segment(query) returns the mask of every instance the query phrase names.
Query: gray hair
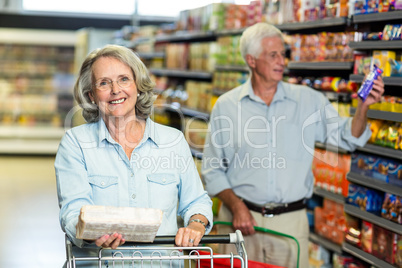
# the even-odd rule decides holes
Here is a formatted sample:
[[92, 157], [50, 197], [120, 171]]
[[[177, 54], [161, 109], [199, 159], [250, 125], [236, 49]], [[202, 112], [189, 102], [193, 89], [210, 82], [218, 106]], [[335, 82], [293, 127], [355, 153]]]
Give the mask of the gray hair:
[[247, 28], [243, 33], [240, 39], [240, 51], [243, 58], [246, 63], [246, 55], [249, 54], [257, 58], [261, 53], [262, 49], [261, 43], [263, 38], [270, 37], [278, 37], [282, 39], [282, 42], [284, 42], [284, 38], [282, 33], [279, 29], [272, 25], [264, 22], [260, 22], [253, 25]]
[[155, 99], [153, 92], [154, 84], [151, 79], [145, 66], [139, 58], [131, 49], [117, 45], [106, 45], [105, 47], [96, 49], [88, 55], [82, 64], [79, 75], [74, 87], [74, 96], [76, 101], [83, 109], [82, 115], [87, 122], [97, 122], [100, 118], [100, 112], [98, 107], [96, 104], [92, 104], [89, 95], [93, 90], [94, 78], [92, 67], [95, 61], [102, 57], [109, 57], [114, 58], [129, 66], [132, 70], [135, 83], [140, 95], [137, 99], [135, 107], [136, 117], [143, 119], [147, 119], [151, 112], [153, 103]]

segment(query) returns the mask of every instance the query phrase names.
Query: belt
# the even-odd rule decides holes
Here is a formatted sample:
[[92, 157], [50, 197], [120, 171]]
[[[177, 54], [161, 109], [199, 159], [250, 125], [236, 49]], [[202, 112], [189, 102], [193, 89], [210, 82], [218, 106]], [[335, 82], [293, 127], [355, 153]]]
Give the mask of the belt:
[[248, 208], [249, 209], [260, 213], [265, 216], [270, 217], [284, 213], [290, 212], [306, 208], [306, 203], [305, 199], [289, 203], [282, 204], [270, 203], [264, 206], [259, 206], [253, 203], [243, 199], [242, 200], [244, 203]]

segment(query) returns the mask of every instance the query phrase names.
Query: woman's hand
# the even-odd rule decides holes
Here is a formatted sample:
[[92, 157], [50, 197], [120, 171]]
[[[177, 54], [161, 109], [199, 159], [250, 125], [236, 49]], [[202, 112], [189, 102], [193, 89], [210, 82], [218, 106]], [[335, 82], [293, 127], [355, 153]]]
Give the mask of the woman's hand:
[[176, 246], [183, 247], [189, 247], [198, 246], [201, 240], [201, 239], [204, 235], [206, 230], [204, 226], [201, 223], [197, 222], [192, 222], [186, 227], [180, 228], [177, 233], [175, 238], [175, 242]]
[[111, 235], [104, 235], [96, 240], [95, 243], [98, 247], [106, 248], [110, 248], [115, 249], [119, 246], [123, 245], [125, 243], [125, 239], [121, 237], [123, 236], [122, 235], [117, 233], [115, 233]]

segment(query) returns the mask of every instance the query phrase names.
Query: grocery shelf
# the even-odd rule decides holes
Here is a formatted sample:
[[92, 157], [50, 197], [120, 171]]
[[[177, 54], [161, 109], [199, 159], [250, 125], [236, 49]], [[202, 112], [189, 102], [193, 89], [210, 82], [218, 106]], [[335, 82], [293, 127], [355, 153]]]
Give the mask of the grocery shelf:
[[2, 43], [19, 44], [34, 45], [38, 45], [61, 46], [66, 47], [75, 46], [77, 42], [77, 34], [75, 30], [55, 30], [33, 29], [4, 28], [0, 28], [0, 35]]
[[290, 63], [289, 61], [287, 68], [290, 69], [298, 69], [307, 70], [305, 69], [312, 70], [351, 70], [354, 64], [354, 62], [348, 62], [350, 61], [344, 62], [332, 62], [328, 61], [324, 62], [299, 62], [291, 61]]
[[310, 241], [323, 246], [323, 247], [339, 254], [342, 254], [342, 247], [339, 245], [319, 235], [312, 232], [310, 232], [309, 237], [309, 239]]
[[0, 154], [9, 154], [40, 155], [55, 155], [57, 151], [60, 141], [65, 132], [65, 129], [60, 127], [45, 127], [37, 126], [33, 127], [15, 126], [0, 126]]
[[198, 110], [185, 107], [180, 107], [180, 105], [166, 105], [161, 109], [172, 112], [180, 113], [185, 116], [192, 117], [196, 118], [197, 119], [208, 121], [210, 116], [210, 114], [205, 112], [199, 111]]
[[24, 155], [56, 155], [60, 140], [37, 140], [33, 139], [29, 140], [25, 139], [0, 139], [0, 154]]
[[341, 204], [344, 204], [345, 200], [345, 198], [343, 195], [330, 192], [319, 187], [315, 186], [313, 190], [314, 194], [322, 197], [327, 198]]
[[331, 101], [338, 101], [340, 100], [344, 102], [350, 102], [350, 93], [346, 92], [336, 92], [332, 91], [318, 90], [323, 94]]
[[286, 23], [282, 24], [274, 25], [278, 28], [283, 31], [294, 31], [307, 29], [320, 28], [327, 27], [342, 26], [347, 24], [348, 20], [346, 17], [340, 17], [338, 18], [331, 18], [313, 21], [303, 22]]
[[362, 250], [346, 242], [345, 241], [342, 245], [342, 249], [346, 252], [347, 252], [364, 261], [376, 267], [383, 268], [395, 268], [394, 266], [380, 259], [379, 259], [373, 255]]
[[369, 23], [377, 21], [379, 21], [400, 20], [402, 17], [402, 11], [392, 11], [388, 12], [377, 13], [365, 14], [361, 14], [353, 15], [352, 19], [353, 23]]
[[[368, 112], [367, 114], [368, 118], [375, 119], [385, 120], [397, 122], [402, 122], [402, 113], [392, 112], [383, 111], [377, 110], [368, 110]], [[351, 108], [350, 110], [350, 114], [353, 115], [355, 114], [356, 108]]]
[[[402, 86], [402, 77], [382, 77], [385, 85], [394, 86]], [[349, 76], [349, 79], [354, 82], [360, 83], [363, 82], [364, 76], [364, 75], [353, 74]]]
[[374, 49], [401, 49], [402, 45], [402, 40], [392, 40], [390, 41], [369, 41], [353, 42], [349, 42], [349, 47], [353, 49], [367, 50]]
[[348, 172], [347, 177], [348, 181], [365, 186], [371, 188], [395, 195], [402, 196], [402, 188], [395, 185], [390, 184], [380, 180], [369, 177], [353, 172]]
[[401, 235], [402, 233], [402, 226], [399, 224], [386, 219], [371, 213], [364, 211], [357, 207], [349, 204], [344, 204], [344, 209], [345, 213], [352, 215], [359, 218], [370, 222], [389, 230], [393, 232]]
[[145, 59], [150, 59], [159, 58], [163, 58], [165, 57], [165, 53], [163, 52], [138, 52], [136, 53], [140, 58]]
[[154, 74], [154, 75], [163, 76], [181, 77], [184, 78], [204, 79], [212, 79], [213, 74], [210, 72], [196, 71], [182, 70], [170, 69], [166, 69], [150, 68], [150, 72]]
[[136, 40], [129, 40], [119, 39], [115, 39], [115, 43], [119, 45], [125, 46], [129, 48], [135, 49], [135, 47], [141, 44], [149, 43], [154, 42], [154, 38], [152, 37], [138, 37], [134, 39]]
[[335, 146], [330, 144], [326, 144], [318, 142], [316, 142], [315, 145], [315, 147], [337, 153], [347, 154], [351, 152], [337, 146]]
[[370, 144], [367, 144], [363, 147], [358, 147], [357, 150], [360, 151], [373, 154], [379, 155], [395, 159], [402, 160], [402, 150], [397, 150], [390, 148], [385, 147], [377, 145]]
[[37, 126], [33, 127], [17, 126], [0, 126], [0, 139], [14, 139], [18, 138], [29, 139], [56, 139], [60, 140], [64, 134], [66, 130], [61, 127], [43, 127]]
[[156, 42], [168, 42], [189, 41], [194, 41], [192, 42], [199, 41], [207, 41], [215, 38], [216, 36], [215, 32], [209, 31], [193, 31], [195, 32], [187, 31], [183, 31], [181, 32], [177, 32], [174, 34], [168, 35], [164, 35], [156, 36], [155, 41]]
[[218, 30], [216, 33], [217, 36], [232, 35], [241, 35], [246, 28], [241, 28], [237, 29], [228, 29]]

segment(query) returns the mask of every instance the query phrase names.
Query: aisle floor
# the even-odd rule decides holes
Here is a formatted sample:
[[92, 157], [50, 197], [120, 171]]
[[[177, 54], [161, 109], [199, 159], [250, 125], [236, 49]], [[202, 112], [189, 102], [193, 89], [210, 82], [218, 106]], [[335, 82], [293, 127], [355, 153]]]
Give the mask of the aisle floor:
[[0, 213], [1, 217], [0, 226], [0, 236], [2, 240], [0, 244], [0, 267], [10, 267], [17, 268], [28, 267], [53, 268], [62, 267], [65, 259], [64, 234], [61, 230], [59, 225], [58, 216], [59, 208], [58, 208], [56, 187], [54, 169], [53, 165], [54, 161], [54, 157], [36, 157], [0, 156]]

